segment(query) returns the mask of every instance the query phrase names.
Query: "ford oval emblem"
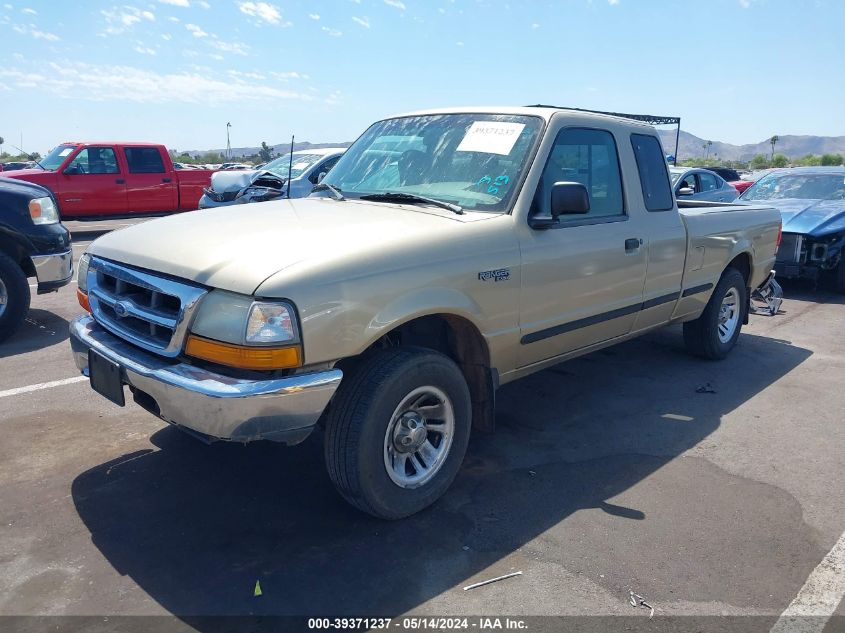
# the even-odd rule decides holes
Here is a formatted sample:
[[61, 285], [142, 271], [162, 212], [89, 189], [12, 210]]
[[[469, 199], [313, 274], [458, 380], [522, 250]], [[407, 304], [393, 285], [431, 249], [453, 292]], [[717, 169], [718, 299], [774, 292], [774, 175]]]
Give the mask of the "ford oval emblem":
[[128, 303], [120, 301], [122, 302], [116, 302], [113, 309], [117, 317], [122, 318], [128, 315], [129, 312]]

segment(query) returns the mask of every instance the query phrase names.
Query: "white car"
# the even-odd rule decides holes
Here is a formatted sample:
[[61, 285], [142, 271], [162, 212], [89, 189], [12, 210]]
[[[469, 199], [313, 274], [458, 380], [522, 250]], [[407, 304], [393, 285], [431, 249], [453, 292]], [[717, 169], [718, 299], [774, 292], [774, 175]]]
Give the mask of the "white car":
[[[337, 162], [346, 148], [323, 148], [317, 149], [301, 150], [286, 154], [267, 163], [259, 170], [228, 170], [220, 171], [212, 175], [210, 187], [206, 188], [199, 202], [200, 209], [236, 204], [267, 201], [282, 197], [299, 198], [309, 195], [312, 189], [330, 170]], [[287, 183], [289, 172], [291, 182]]]

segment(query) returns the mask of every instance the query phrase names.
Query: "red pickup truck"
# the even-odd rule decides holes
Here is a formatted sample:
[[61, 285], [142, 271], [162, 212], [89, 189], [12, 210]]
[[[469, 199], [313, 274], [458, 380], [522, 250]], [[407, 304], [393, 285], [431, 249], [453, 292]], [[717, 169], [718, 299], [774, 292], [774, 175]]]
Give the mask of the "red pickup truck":
[[167, 149], [162, 145], [146, 143], [92, 143], [68, 142], [60, 145], [39, 161], [40, 167], [3, 173], [3, 177], [25, 180], [45, 187], [53, 193], [59, 204], [62, 219], [98, 216], [122, 216], [140, 214], [163, 214], [197, 209], [204, 187], [209, 186], [212, 172], [203, 170], [175, 170]]

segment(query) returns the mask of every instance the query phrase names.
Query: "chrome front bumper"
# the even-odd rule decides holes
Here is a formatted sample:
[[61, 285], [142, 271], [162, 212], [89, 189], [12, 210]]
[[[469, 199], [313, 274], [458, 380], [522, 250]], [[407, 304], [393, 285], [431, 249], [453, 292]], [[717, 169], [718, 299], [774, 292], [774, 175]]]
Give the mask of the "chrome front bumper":
[[342, 379], [342, 372], [337, 369], [276, 379], [258, 380], [237, 379], [184, 363], [177, 362], [143, 351], [106, 331], [89, 316], [81, 316], [70, 323], [70, 338], [75, 363], [84, 375], [88, 375], [88, 352], [92, 349], [119, 366], [122, 382], [131, 387], [137, 403], [166, 421], [201, 434], [210, 438], [243, 442], [265, 439], [294, 444], [303, 440], [309, 435]]
[[38, 294], [54, 291], [70, 282], [73, 275], [73, 256], [72, 249], [68, 251], [56, 254], [31, 256], [31, 260], [35, 269], [38, 282]]

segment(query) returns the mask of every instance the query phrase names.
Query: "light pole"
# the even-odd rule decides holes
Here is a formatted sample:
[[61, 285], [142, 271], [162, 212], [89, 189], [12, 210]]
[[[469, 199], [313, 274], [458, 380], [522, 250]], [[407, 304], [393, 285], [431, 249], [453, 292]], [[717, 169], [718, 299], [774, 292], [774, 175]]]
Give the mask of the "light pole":
[[231, 160], [231, 150], [230, 135], [229, 131], [231, 127], [231, 123], [227, 121], [226, 128], [227, 141], [226, 152], [226, 158]]

